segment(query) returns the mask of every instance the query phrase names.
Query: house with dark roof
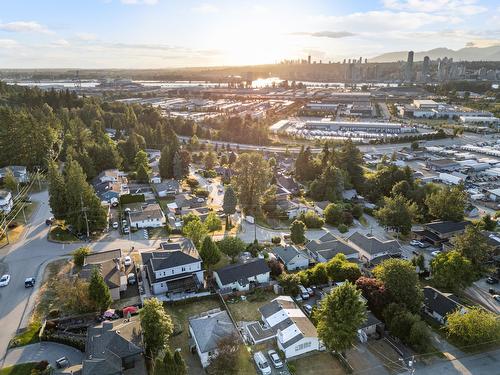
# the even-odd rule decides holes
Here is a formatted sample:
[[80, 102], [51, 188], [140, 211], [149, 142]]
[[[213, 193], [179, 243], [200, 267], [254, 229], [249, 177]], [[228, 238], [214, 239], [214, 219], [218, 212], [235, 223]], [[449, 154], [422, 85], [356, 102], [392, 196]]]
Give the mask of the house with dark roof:
[[264, 283], [268, 283], [270, 279], [270, 269], [265, 259], [255, 258], [244, 263], [236, 264], [231, 264], [213, 272], [216, 283], [221, 290], [227, 290], [243, 292], [250, 290], [252, 286]]
[[1, 168], [0, 169], [0, 179], [3, 179], [7, 173], [8, 169], [9, 170], [17, 181], [19, 183], [27, 183], [29, 180], [29, 174], [28, 174], [26, 166], [12, 165], [11, 165]]
[[141, 253], [142, 262], [146, 269], [146, 276], [148, 280], [152, 294], [161, 294], [166, 293], [169, 295], [176, 293], [182, 293], [196, 291], [203, 285], [204, 275], [202, 268], [202, 260], [181, 250], [155, 250]]
[[134, 318], [128, 321], [119, 320], [103, 322], [100, 326], [88, 328], [85, 349], [85, 359], [83, 360], [81, 372], [82, 375], [96, 375], [94, 374], [104, 375], [141, 374], [146, 373], [146, 369], [143, 355], [142, 342], [142, 336], [140, 320]]
[[221, 339], [228, 337], [240, 338], [237, 330], [227, 312], [216, 309], [217, 310], [207, 312], [197, 316], [189, 317], [189, 332], [193, 343], [192, 348], [195, 347], [202, 365], [205, 369], [210, 364], [210, 360], [217, 352], [217, 348]]
[[354, 232], [347, 240], [347, 244], [354, 248], [359, 254], [359, 258], [368, 263], [373, 262], [376, 258], [383, 257], [395, 257], [401, 255], [401, 247], [397, 240], [381, 240], [375, 237], [368, 235], [364, 235], [358, 232]]
[[104, 280], [110, 291], [111, 296], [114, 301], [120, 299], [120, 292], [127, 291], [127, 277], [125, 273], [125, 268], [122, 268], [122, 254], [120, 249], [115, 249], [113, 250], [104, 251], [88, 254], [90, 255], [85, 256], [83, 266], [79, 273], [79, 277], [85, 279], [89, 280], [93, 269], [97, 268]]
[[166, 218], [159, 204], [149, 204], [139, 210], [129, 212], [129, 218], [130, 226], [138, 229], [141, 228], [152, 228], [164, 226], [166, 222]]
[[322, 345], [318, 337], [316, 328], [303, 312], [289, 296], [279, 296], [267, 304], [259, 308], [261, 314], [262, 324], [258, 322], [246, 326], [247, 332], [249, 333], [251, 340], [255, 343], [263, 342], [275, 338], [279, 349], [283, 351], [287, 359], [316, 350], [320, 350]]
[[460, 304], [455, 295], [448, 293], [444, 293], [432, 287], [427, 286], [423, 288], [424, 302], [423, 311], [441, 324], [446, 324], [446, 316], [458, 310], [463, 314], [467, 313], [467, 308]]
[[174, 179], [167, 179], [162, 182], [153, 184], [153, 186], [156, 191], [156, 192], [160, 198], [173, 197], [178, 194], [180, 190], [180, 186], [179, 181], [178, 181]]
[[453, 237], [463, 233], [468, 225], [472, 224], [468, 221], [462, 221], [458, 222], [450, 221], [437, 221], [424, 224], [422, 230], [413, 230], [413, 236], [417, 239], [423, 241], [428, 242], [435, 246], [439, 246], [449, 241]]
[[304, 269], [309, 267], [309, 259], [308, 255], [304, 252], [300, 250], [294, 245], [289, 245], [285, 246], [280, 246], [273, 248], [272, 252], [277, 259], [282, 262], [288, 271], [292, 271], [297, 270]]
[[318, 215], [323, 216], [325, 208], [332, 202], [328, 201], [316, 201], [318, 202], [314, 202], [314, 209]]
[[300, 188], [299, 184], [298, 184], [292, 176], [287, 176], [279, 172], [276, 176], [277, 185], [280, 186], [288, 191], [292, 194], [296, 194], [299, 192]]
[[308, 254], [318, 262], [327, 262], [338, 254], [341, 253], [345, 255], [347, 259], [358, 259], [359, 255], [357, 250], [341, 239], [336, 237], [330, 233], [328, 233], [318, 239], [309, 241], [305, 246], [306, 251], [307, 250]]

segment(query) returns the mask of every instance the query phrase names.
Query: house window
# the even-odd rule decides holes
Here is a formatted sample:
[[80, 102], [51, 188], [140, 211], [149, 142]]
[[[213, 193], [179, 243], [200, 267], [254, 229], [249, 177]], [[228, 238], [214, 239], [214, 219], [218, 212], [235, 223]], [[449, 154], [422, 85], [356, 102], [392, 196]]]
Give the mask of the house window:
[[172, 268], [172, 274], [174, 274], [174, 270]]
[[185, 267], [182, 267], [182, 272], [186, 271]]
[[300, 350], [306, 349], [310, 347], [311, 347], [311, 342], [307, 342], [300, 344], [295, 347], [295, 351], [297, 352], [298, 351], [302, 351]]

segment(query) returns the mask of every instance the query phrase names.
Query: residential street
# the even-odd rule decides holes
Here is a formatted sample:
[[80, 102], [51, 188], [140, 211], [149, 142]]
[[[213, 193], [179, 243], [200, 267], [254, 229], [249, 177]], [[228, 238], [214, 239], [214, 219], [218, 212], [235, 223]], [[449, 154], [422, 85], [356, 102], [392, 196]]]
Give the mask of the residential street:
[[81, 363], [84, 358], [84, 354], [77, 349], [69, 346], [51, 342], [43, 342], [12, 349], [8, 353], [5, 358], [4, 366], [6, 367], [21, 363], [36, 362], [43, 360], [47, 360], [56, 369], [55, 361], [64, 356], [68, 359], [69, 363], [73, 365]]
[[[38, 202], [39, 206], [18, 242], [0, 249], [0, 274], [11, 274], [11, 280], [9, 285], [0, 289], [0, 340], [0, 368], [3, 362], [9, 341], [20, 327], [24, 313], [28, 314], [36, 300], [35, 295], [30, 299], [30, 295], [36, 292], [43, 275], [43, 271], [48, 261], [71, 253], [74, 249], [81, 247], [84, 243], [77, 243], [66, 245], [47, 241], [47, 235], [49, 228], [45, 223], [46, 219], [51, 216], [47, 190], [32, 195], [32, 200]], [[125, 251], [133, 246], [137, 248], [144, 248], [156, 246], [161, 240], [150, 241], [146, 240], [130, 241], [126, 239], [116, 239], [111, 242], [98, 242], [88, 244], [95, 251], [101, 251], [116, 248], [120, 248]], [[36, 276], [37, 282], [35, 288], [24, 288], [24, 278]]]

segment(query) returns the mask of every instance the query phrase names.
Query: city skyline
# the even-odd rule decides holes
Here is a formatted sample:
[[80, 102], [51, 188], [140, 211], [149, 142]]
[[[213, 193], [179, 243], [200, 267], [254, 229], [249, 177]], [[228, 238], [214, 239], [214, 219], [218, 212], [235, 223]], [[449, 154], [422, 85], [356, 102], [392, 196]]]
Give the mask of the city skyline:
[[468, 46], [484, 47], [500, 44], [500, 7], [494, 0], [395, 0], [344, 2], [336, 1], [286, 1], [260, 2], [242, 1], [234, 2], [222, 0], [177, 2], [164, 0], [98, 0], [66, 2], [26, 0], [22, 2], [2, 1], [2, 13], [0, 17], [0, 68], [159, 68], [199, 66], [243, 65], [273, 63], [288, 59], [306, 59], [309, 54], [314, 61], [340, 61], [346, 58], [373, 57], [387, 52], [411, 50], [419, 51], [442, 47], [458, 49]]

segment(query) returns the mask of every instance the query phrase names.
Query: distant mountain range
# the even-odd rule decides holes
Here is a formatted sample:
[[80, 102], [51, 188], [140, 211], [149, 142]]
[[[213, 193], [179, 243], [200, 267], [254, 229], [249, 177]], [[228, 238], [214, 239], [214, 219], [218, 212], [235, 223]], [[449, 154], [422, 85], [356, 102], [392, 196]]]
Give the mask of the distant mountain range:
[[[458, 50], [454, 50], [446, 48], [438, 48], [427, 51], [416, 52], [414, 56], [414, 61], [423, 61], [424, 56], [429, 56], [431, 60], [447, 57], [452, 58], [456, 61], [500, 61], [500, 45], [495, 46], [481, 48], [479, 47], [466, 47]], [[393, 52], [385, 53], [367, 60], [370, 62], [387, 62], [406, 61], [407, 59], [408, 51], [401, 51], [397, 52]]]

